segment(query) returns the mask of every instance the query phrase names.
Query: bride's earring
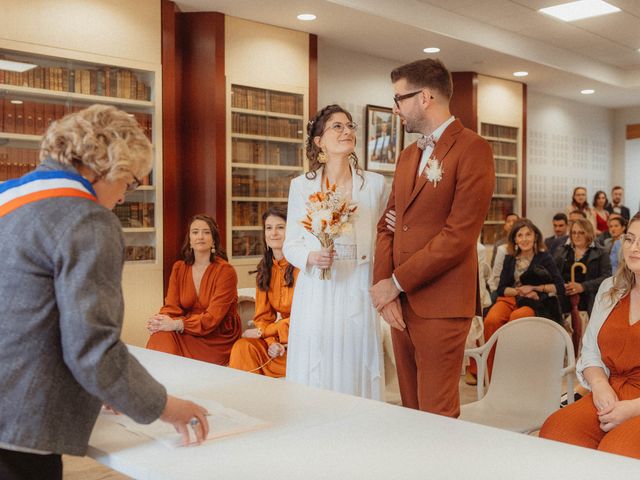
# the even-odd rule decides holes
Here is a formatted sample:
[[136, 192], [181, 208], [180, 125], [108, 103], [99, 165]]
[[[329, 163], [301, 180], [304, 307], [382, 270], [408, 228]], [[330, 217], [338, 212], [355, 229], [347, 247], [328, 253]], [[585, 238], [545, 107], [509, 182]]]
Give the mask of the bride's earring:
[[317, 161], [322, 164], [325, 164], [327, 161], [327, 156], [323, 149], [318, 153], [317, 157]]

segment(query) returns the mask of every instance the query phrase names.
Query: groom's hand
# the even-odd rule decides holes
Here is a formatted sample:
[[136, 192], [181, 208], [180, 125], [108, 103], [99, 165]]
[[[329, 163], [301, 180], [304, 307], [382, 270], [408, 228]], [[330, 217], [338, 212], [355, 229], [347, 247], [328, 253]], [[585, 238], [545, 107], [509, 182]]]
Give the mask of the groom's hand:
[[380, 313], [385, 321], [393, 328], [403, 331], [407, 327], [403, 320], [402, 310], [401, 307], [400, 300], [401, 299], [397, 298], [391, 302], [383, 307], [380, 311]]
[[387, 278], [380, 281], [370, 288], [370, 292], [373, 305], [379, 312], [385, 306], [398, 297], [401, 292], [396, 286], [392, 278]]

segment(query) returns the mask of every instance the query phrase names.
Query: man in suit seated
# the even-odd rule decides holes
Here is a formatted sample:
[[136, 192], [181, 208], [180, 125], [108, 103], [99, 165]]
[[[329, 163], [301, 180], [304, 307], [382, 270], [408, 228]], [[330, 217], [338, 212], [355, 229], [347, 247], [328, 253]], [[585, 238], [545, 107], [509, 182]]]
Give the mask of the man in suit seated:
[[568, 217], [563, 213], [556, 213], [553, 218], [553, 223], [554, 235], [545, 239], [544, 242], [548, 252], [553, 256], [555, 249], [567, 242], [568, 236]]

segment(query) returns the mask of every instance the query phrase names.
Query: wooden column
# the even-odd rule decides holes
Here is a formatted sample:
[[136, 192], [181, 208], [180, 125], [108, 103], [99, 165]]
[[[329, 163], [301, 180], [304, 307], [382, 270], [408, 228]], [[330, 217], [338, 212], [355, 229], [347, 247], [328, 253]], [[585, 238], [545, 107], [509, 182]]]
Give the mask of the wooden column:
[[181, 109], [181, 57], [178, 42], [179, 35], [177, 17], [180, 12], [174, 2], [167, 0], [162, 0], [161, 7], [162, 49], [162, 105], [163, 129], [162, 134], [163, 142], [163, 202], [162, 206], [163, 222], [163, 267], [164, 287], [165, 293], [173, 263], [178, 258], [181, 246], [182, 238], [180, 234], [182, 230], [183, 214], [181, 168], [179, 157], [181, 146], [180, 126], [182, 122]]
[[318, 54], [317, 41], [318, 39], [316, 34], [309, 34], [309, 118], [313, 118], [318, 109], [317, 101], [318, 91], [318, 71], [317, 60]]
[[452, 72], [453, 88], [453, 95], [451, 99], [450, 106], [451, 113], [462, 122], [465, 127], [478, 133], [478, 124], [477, 87], [478, 81], [476, 72]]

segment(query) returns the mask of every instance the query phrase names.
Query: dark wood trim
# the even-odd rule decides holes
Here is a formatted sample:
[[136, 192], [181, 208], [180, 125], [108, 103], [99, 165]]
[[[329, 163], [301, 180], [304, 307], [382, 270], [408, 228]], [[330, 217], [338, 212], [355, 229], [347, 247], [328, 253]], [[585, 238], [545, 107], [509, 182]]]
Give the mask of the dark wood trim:
[[318, 55], [318, 37], [314, 34], [309, 34], [309, 113], [310, 118], [314, 116], [318, 109], [318, 67], [317, 63]]
[[478, 133], [478, 119], [477, 90], [478, 80], [476, 72], [452, 72], [453, 88], [453, 95], [450, 102], [450, 110], [452, 114], [461, 121], [464, 126]]
[[180, 54], [177, 45], [178, 33], [177, 28], [177, 17], [179, 10], [173, 1], [161, 0], [162, 55], [162, 127], [163, 197], [162, 209], [163, 221], [163, 250], [162, 254], [164, 291], [166, 291], [172, 267], [179, 254], [182, 240], [178, 232], [182, 231], [183, 212], [182, 207], [182, 188], [180, 165], [178, 159], [180, 148], [180, 136], [178, 127], [181, 123], [180, 106], [180, 77]]
[[628, 140], [640, 138], [640, 124], [633, 124], [631, 125], [627, 125], [626, 128], [626, 139]]
[[180, 43], [182, 54], [182, 97], [183, 119], [181, 126], [182, 141], [181, 146], [182, 181], [185, 188], [183, 198], [184, 211], [182, 228], [180, 234], [187, 229], [186, 223], [193, 215], [204, 212], [216, 217], [224, 247], [226, 236], [226, 130], [226, 96], [224, 48], [225, 23], [223, 14], [215, 12], [195, 12], [180, 14]]
[[521, 153], [522, 157], [522, 166], [521, 189], [522, 194], [521, 197], [521, 206], [522, 210], [519, 214], [523, 217], [526, 217], [527, 183], [527, 114], [527, 85], [523, 83], [522, 99], [523, 103], [522, 132], [522, 149]]

